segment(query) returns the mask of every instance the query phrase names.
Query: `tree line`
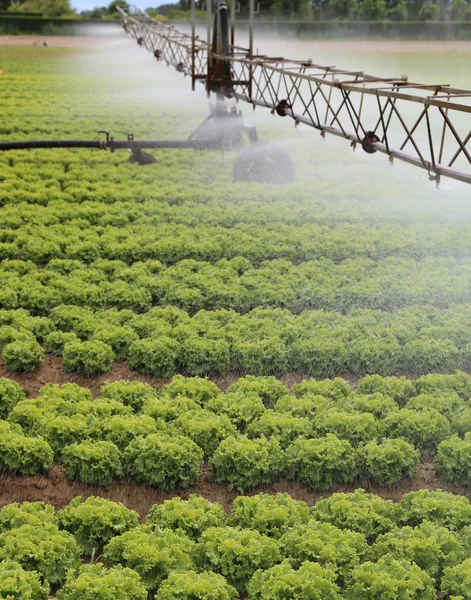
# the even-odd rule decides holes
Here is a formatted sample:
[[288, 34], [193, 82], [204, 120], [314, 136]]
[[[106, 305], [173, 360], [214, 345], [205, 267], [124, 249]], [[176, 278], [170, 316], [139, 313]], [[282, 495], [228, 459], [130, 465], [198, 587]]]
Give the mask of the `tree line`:
[[[418, 21], [446, 21], [471, 22], [471, 0], [260, 0], [260, 12], [256, 19], [267, 20], [301, 20], [305, 21], [342, 20], [363, 22], [370, 21], [393, 21], [397, 22]], [[96, 19], [118, 19], [117, 4], [129, 9], [128, 3], [124, 0], [113, 0], [109, 5], [98, 7], [90, 11], [83, 11], [78, 16], [68, 0], [0, 0], [0, 10], [15, 13], [33, 12], [52, 17], [75, 16]], [[176, 3], [170, 3], [146, 9], [149, 14], [163, 20], [187, 20], [190, 15], [190, 0], [180, 0]], [[242, 0], [239, 18], [248, 17], [248, 0]], [[197, 15], [203, 19], [203, 0], [197, 0]]]

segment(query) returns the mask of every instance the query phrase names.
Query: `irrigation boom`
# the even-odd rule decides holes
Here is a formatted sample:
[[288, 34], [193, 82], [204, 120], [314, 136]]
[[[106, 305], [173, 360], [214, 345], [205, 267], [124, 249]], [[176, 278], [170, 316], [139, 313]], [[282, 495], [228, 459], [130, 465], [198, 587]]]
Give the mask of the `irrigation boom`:
[[397, 159], [426, 170], [430, 178], [438, 183], [443, 176], [471, 184], [471, 138], [471, 90], [457, 89], [444, 84], [421, 84], [409, 82], [406, 76], [387, 78], [313, 63], [311, 59], [304, 61], [255, 54], [253, 48], [254, 16], [254, 0], [249, 0], [249, 48], [237, 47], [234, 42], [236, 1], [232, 1], [230, 10], [222, 2], [216, 9], [213, 20], [211, 0], [206, 1], [207, 21], [207, 40], [196, 35], [195, 0], [191, 0], [191, 34], [184, 33], [169, 25], [158, 21], [138, 9], [133, 9], [127, 13], [118, 7], [123, 18], [123, 27], [137, 42], [178, 71], [191, 77], [193, 90], [197, 82], [203, 83], [208, 93], [215, 92], [219, 98], [226, 97], [269, 109], [278, 116], [292, 118], [296, 125], [303, 124], [320, 131], [322, 136], [330, 134], [347, 139], [354, 149], [359, 144], [369, 155], [379, 151], [389, 156], [391, 162]]

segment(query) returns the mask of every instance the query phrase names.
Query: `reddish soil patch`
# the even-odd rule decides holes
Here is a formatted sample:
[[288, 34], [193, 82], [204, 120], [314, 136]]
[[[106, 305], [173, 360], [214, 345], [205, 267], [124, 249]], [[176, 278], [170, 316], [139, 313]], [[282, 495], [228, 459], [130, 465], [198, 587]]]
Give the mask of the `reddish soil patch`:
[[[79, 495], [84, 499], [93, 495], [124, 503], [128, 507], [135, 510], [144, 518], [152, 505], [177, 496], [184, 498], [193, 493], [219, 503], [229, 512], [232, 501], [240, 494], [236, 492], [230, 492], [225, 486], [213, 483], [209, 468], [205, 468], [202, 475], [193, 488], [183, 491], [177, 490], [166, 492], [131, 482], [118, 482], [107, 488], [96, 486], [88, 486], [81, 483], [68, 481], [61, 466], [54, 466], [47, 475], [27, 477], [8, 475], [0, 475], [0, 507], [13, 502], [34, 501], [41, 500], [58, 508], [62, 508], [75, 497]], [[416, 477], [393, 488], [383, 488], [364, 483], [333, 487], [328, 493], [316, 494], [307, 487], [300, 484], [282, 480], [272, 485], [262, 486], [247, 493], [251, 495], [263, 492], [271, 494], [286, 492], [295, 499], [305, 501], [311, 506], [321, 497], [326, 497], [336, 492], [350, 492], [361, 487], [384, 498], [398, 501], [406, 493], [423, 489], [442, 489], [471, 498], [471, 493], [469, 489], [443, 483], [436, 476], [432, 462], [423, 462]]]

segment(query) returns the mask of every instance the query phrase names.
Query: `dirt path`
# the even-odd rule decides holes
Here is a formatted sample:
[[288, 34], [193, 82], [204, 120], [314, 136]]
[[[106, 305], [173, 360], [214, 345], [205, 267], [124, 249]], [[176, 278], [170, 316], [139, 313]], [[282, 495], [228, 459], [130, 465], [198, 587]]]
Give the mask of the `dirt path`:
[[[143, 517], [148, 513], [152, 505], [177, 496], [185, 499], [192, 493], [222, 504], [229, 514], [232, 501], [240, 494], [236, 492], [230, 492], [225, 486], [213, 482], [209, 468], [205, 468], [201, 476], [194, 486], [187, 490], [174, 490], [167, 492], [132, 482], [118, 482], [108, 487], [90, 486], [77, 482], [68, 481], [61, 466], [54, 466], [47, 474], [29, 477], [4, 474], [0, 476], [0, 507], [13, 502], [34, 501], [43, 501], [54, 506], [58, 509], [62, 508], [78, 495], [82, 496], [84, 500], [93, 495], [119, 502], [136, 511]], [[441, 489], [465, 496], [471, 499], [471, 490], [441, 482], [436, 476], [432, 462], [425, 462], [420, 465], [417, 475], [411, 480], [402, 482], [393, 488], [383, 488], [359, 481], [347, 486], [335, 486], [325, 493], [315, 493], [304, 485], [285, 480], [281, 480], [275, 484], [258, 487], [246, 494], [251, 495], [263, 492], [271, 494], [286, 492], [293, 498], [313, 505], [319, 498], [328, 496], [336, 492], [351, 492], [361, 487], [384, 498], [399, 501], [403, 495], [411, 491]]]

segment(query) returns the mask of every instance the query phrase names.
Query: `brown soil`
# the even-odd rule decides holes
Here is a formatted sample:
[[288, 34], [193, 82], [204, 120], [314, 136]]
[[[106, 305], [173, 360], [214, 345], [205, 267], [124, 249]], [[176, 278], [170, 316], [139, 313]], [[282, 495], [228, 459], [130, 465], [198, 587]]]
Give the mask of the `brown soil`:
[[[33, 398], [38, 396], [40, 388], [47, 384], [61, 384], [71, 382], [90, 389], [94, 397], [98, 395], [102, 384], [106, 381], [127, 380], [143, 381], [150, 384], [158, 390], [170, 382], [171, 378], [157, 378], [143, 375], [129, 369], [125, 361], [113, 363], [109, 372], [103, 375], [89, 376], [72, 373], [63, 373], [62, 368], [62, 358], [47, 354], [44, 364], [31, 374], [14, 373], [10, 372], [0, 359], [0, 377], [6, 377], [14, 380], [20, 384], [29, 398]], [[223, 376], [210, 377], [223, 391], [237, 380], [240, 375], [233, 373]], [[278, 378], [289, 387], [309, 377], [308, 375], [297, 373], [288, 373]], [[354, 386], [359, 379], [354, 376], [343, 375]]]
[[[48, 474], [29, 477], [9, 475], [0, 475], [0, 507], [13, 502], [34, 501], [43, 501], [54, 506], [58, 509], [62, 508], [79, 494], [84, 499], [93, 495], [124, 503], [128, 507], [135, 510], [144, 518], [152, 505], [177, 496], [185, 498], [192, 493], [222, 504], [229, 514], [232, 501], [239, 493], [230, 491], [224, 486], [213, 482], [209, 468], [205, 468], [201, 477], [192, 488], [184, 491], [177, 490], [166, 492], [132, 482], [118, 482], [109, 487], [89, 486], [81, 483], [69, 481], [66, 477], [61, 466], [54, 466]], [[327, 493], [317, 494], [304, 485], [283, 480], [272, 485], [262, 486], [250, 491], [248, 496], [262, 492], [271, 494], [286, 492], [295, 499], [305, 501], [311, 506], [321, 497], [325, 497], [337, 492], [350, 492], [361, 487], [384, 498], [398, 501], [406, 493], [423, 489], [442, 489], [471, 498], [471, 490], [443, 483], [436, 476], [432, 462], [425, 462], [420, 465], [417, 477], [392, 488], [383, 488], [362, 482], [345, 486], [335, 486]]]

